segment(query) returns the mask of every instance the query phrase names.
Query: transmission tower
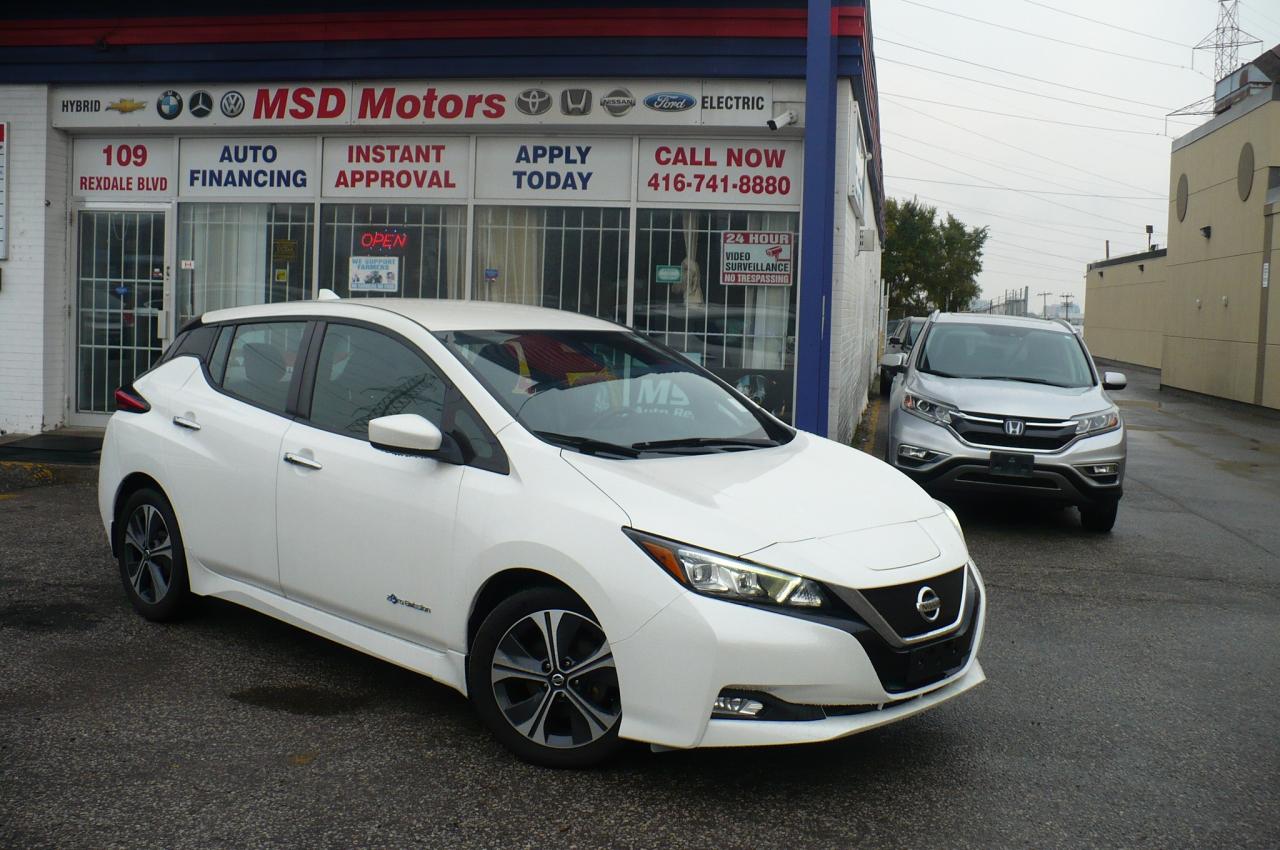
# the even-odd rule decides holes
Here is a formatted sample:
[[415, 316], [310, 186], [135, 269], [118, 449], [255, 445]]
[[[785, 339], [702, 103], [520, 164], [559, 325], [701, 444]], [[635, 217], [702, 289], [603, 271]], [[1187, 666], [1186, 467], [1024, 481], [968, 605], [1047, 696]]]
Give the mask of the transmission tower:
[[1218, 12], [1217, 23], [1214, 30], [1195, 45], [1195, 50], [1213, 50], [1215, 59], [1214, 82], [1221, 80], [1240, 68], [1239, 55], [1239, 47], [1260, 44], [1261, 40], [1241, 31], [1239, 23], [1239, 0], [1218, 0]]

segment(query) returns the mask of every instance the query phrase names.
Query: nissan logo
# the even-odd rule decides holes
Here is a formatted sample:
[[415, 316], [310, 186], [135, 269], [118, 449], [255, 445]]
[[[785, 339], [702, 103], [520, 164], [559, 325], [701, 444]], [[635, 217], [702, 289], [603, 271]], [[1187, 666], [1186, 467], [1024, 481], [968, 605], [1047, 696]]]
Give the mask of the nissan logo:
[[926, 585], [921, 588], [917, 596], [916, 609], [925, 621], [932, 623], [940, 617], [942, 602], [939, 596], [931, 587]]
[[532, 116], [542, 115], [550, 109], [552, 104], [552, 96], [544, 90], [537, 88], [530, 88], [521, 92], [515, 99], [515, 106], [521, 113]]
[[1019, 419], [1006, 419], [1003, 424], [1004, 433], [1009, 436], [1019, 437], [1024, 433], [1025, 425], [1024, 421]]
[[636, 100], [626, 88], [618, 88], [610, 92], [601, 99], [600, 104], [612, 117], [621, 117], [631, 110], [636, 105]]
[[686, 93], [669, 91], [651, 94], [644, 99], [644, 105], [650, 109], [661, 112], [682, 112], [692, 108], [697, 101], [693, 96]]

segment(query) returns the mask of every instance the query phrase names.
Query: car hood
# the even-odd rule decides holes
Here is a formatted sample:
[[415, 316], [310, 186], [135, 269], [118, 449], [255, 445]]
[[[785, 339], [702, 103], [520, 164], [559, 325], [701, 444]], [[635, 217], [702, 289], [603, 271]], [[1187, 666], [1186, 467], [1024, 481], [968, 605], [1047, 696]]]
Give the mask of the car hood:
[[[743, 556], [786, 544], [779, 557], [805, 549], [806, 574], [824, 580], [846, 583], [867, 578], [851, 574], [849, 567], [859, 563], [869, 571], [900, 567], [936, 558], [941, 550], [964, 546], [936, 502], [907, 477], [866, 453], [802, 432], [785, 446], [748, 451], [618, 460], [564, 451], [563, 458], [595, 484], [628, 514], [637, 529], [730, 555]], [[875, 529], [888, 529], [873, 535], [877, 545], [858, 553], [857, 534]], [[941, 542], [933, 540], [933, 528], [941, 526]]]
[[1105, 409], [1110, 403], [1098, 386], [1071, 388], [1013, 381], [948, 378], [914, 371], [906, 390], [918, 392], [931, 399], [974, 413], [986, 413], [1025, 418], [1064, 419]]

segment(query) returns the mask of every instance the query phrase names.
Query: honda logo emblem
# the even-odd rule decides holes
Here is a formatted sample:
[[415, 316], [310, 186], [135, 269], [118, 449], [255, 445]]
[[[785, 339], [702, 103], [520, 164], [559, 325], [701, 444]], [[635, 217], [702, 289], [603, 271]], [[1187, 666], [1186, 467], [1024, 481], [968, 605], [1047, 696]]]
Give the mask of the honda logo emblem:
[[560, 111], [567, 116], [582, 116], [590, 113], [592, 106], [592, 92], [588, 89], [574, 89], [564, 89], [561, 94], [561, 104]]
[[1006, 435], [1015, 437], [1023, 435], [1025, 427], [1024, 421], [1019, 419], [1006, 419], [1003, 424], [1004, 431]]

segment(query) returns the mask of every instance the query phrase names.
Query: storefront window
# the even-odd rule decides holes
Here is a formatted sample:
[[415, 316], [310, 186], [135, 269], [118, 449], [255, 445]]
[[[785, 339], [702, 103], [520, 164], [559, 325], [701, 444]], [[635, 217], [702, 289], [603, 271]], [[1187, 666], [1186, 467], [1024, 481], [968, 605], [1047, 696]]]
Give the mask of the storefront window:
[[176, 287], [178, 327], [207, 311], [237, 306], [305, 299], [311, 296], [313, 209], [312, 204], [226, 203], [181, 203], [178, 208], [178, 231]]
[[465, 207], [419, 204], [330, 204], [321, 207], [320, 262], [320, 287], [331, 289], [342, 297], [462, 298], [465, 236]]
[[475, 208], [475, 249], [472, 291], [474, 299], [535, 305], [568, 310], [620, 322], [626, 321], [629, 210], [612, 208], [496, 206]]
[[788, 212], [643, 209], [638, 212], [634, 328], [666, 344], [708, 368], [784, 420], [791, 420], [794, 377], [797, 231], [798, 213]]

